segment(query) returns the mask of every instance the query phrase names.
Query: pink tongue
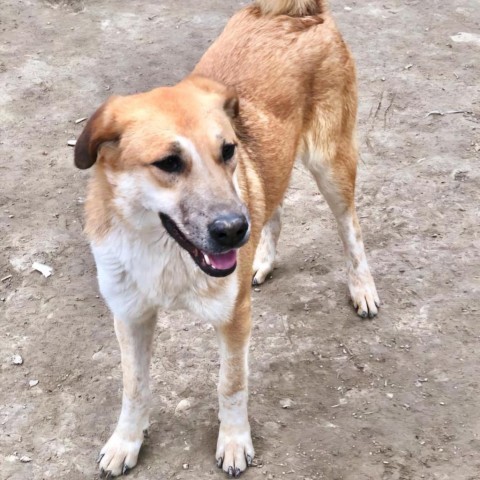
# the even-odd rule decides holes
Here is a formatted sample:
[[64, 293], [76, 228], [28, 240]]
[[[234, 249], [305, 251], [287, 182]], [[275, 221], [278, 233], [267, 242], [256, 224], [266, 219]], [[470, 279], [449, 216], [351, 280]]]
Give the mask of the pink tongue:
[[213, 267], [219, 270], [226, 270], [232, 268], [236, 264], [237, 252], [236, 250], [232, 250], [222, 254], [209, 254], [210, 261]]

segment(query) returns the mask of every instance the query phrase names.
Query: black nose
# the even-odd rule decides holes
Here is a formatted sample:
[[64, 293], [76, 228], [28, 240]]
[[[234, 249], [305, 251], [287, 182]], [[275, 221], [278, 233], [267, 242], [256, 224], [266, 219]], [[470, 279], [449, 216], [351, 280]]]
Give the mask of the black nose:
[[214, 220], [209, 226], [208, 229], [211, 236], [221, 246], [233, 248], [239, 246], [244, 239], [249, 227], [247, 219], [243, 214], [235, 214], [229, 214], [223, 215]]

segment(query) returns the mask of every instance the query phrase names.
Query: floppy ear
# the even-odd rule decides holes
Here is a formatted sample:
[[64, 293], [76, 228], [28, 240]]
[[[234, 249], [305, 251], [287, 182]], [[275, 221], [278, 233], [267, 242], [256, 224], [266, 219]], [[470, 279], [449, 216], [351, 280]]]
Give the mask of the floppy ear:
[[115, 140], [119, 138], [121, 133], [120, 128], [115, 118], [112, 106], [113, 101], [119, 97], [111, 97], [101, 106], [97, 110], [90, 118], [80, 136], [77, 140], [74, 153], [74, 162], [76, 167], [80, 169], [87, 169], [91, 167], [97, 159], [98, 149], [103, 142]]
[[234, 87], [226, 87], [226, 96], [224, 104], [224, 109], [228, 116], [232, 119], [238, 118], [239, 112], [239, 99], [236, 91]]

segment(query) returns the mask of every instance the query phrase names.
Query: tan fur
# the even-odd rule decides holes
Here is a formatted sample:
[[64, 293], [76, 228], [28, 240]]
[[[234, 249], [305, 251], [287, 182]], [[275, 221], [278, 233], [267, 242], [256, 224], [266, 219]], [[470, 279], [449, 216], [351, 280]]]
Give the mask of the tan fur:
[[321, 14], [325, 12], [325, 8], [324, 1], [320, 0], [256, 0], [256, 4], [260, 7], [261, 13], [266, 16], [282, 15], [301, 16]]
[[[328, 14], [322, 15], [322, 23], [289, 34], [292, 24], [297, 24], [297, 19], [286, 17], [265, 18], [256, 16], [254, 8], [247, 8], [233, 17], [222, 34], [201, 59], [194, 72], [236, 87], [240, 100], [240, 119], [237, 129], [249, 156], [255, 163], [253, 167], [263, 180], [265, 186], [266, 214], [268, 218], [280, 202], [288, 185], [293, 163], [307, 133], [312, 130], [316, 144], [324, 146], [328, 161], [336, 162], [339, 149], [350, 149], [355, 122], [355, 73], [349, 52], [336, 29], [333, 21]], [[348, 177], [349, 181], [355, 177], [355, 161], [347, 165], [342, 162], [340, 175]], [[238, 61], [238, 51], [242, 51], [242, 62]], [[258, 65], [269, 65], [259, 70]], [[282, 30], [287, 33], [278, 36]]]
[[[151, 308], [139, 297], [123, 304], [122, 297], [142, 284], [142, 295], [155, 306], [175, 304], [184, 291], [192, 292], [183, 306], [215, 323], [221, 354], [219, 394], [221, 424], [217, 447], [217, 460], [224, 470], [234, 477], [244, 470], [254, 455], [247, 414], [247, 351], [251, 328], [250, 286], [255, 255], [261, 238], [268, 251], [259, 257], [265, 268], [257, 281], [262, 282], [273, 267], [274, 251], [280, 231], [280, 205], [287, 189], [295, 160], [299, 158], [311, 172], [336, 217], [347, 260], [348, 282], [354, 305], [361, 316], [376, 315], [379, 300], [367, 263], [354, 204], [357, 151], [355, 136], [357, 98], [354, 62], [322, 0], [257, 0], [255, 4], [238, 12], [200, 61], [191, 75], [177, 85], [127, 97], [115, 97], [105, 103], [89, 121], [77, 144], [75, 162], [80, 169], [96, 164], [90, 184], [86, 208], [86, 231], [94, 247], [107, 299], [116, 317], [116, 326], [124, 367], [124, 406], [117, 430], [104, 448], [100, 466], [114, 475], [121, 473], [124, 458], [136, 459], [144, 426], [148, 360], [140, 353], [142, 348], [151, 349], [144, 334], [136, 336], [135, 330], [151, 319]], [[221, 279], [206, 277], [163, 230], [158, 219], [141, 203], [159, 194], [189, 236], [195, 230], [190, 223], [199, 221], [219, 205], [238, 208], [238, 193], [250, 216], [250, 241], [240, 249], [236, 274]], [[143, 270], [126, 286], [138, 262], [130, 262], [129, 254], [149, 259], [150, 246], [162, 241], [172, 258], [162, 259], [160, 303], [155, 303], [155, 286], [143, 285]], [[153, 166], [152, 162], [167, 156], [172, 149], [181, 148], [185, 158], [185, 170], [177, 176], [168, 175]], [[118, 241], [123, 255], [125, 281], [112, 267], [114, 281], [109, 285], [104, 272], [109, 272], [112, 253], [107, 251], [109, 241]], [[236, 157], [227, 165], [218, 158], [224, 141], [238, 143]], [[272, 215], [274, 223], [262, 231]], [[150, 223], [142, 224], [144, 212]], [[146, 279], [151, 270], [147, 263]]]

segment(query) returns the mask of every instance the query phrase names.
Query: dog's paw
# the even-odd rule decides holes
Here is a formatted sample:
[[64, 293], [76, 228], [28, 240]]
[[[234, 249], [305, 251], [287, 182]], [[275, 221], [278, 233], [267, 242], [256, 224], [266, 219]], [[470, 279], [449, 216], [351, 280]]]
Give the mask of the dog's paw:
[[257, 286], [263, 284], [267, 278], [272, 272], [274, 267], [273, 268], [273, 263], [267, 264], [268, 263], [263, 263], [258, 265], [254, 265], [254, 269], [255, 273], [253, 276], [252, 280], [252, 284], [253, 286]]
[[239, 477], [242, 472], [246, 470], [247, 466], [251, 466], [254, 456], [254, 452], [248, 423], [244, 426], [229, 426], [222, 423], [220, 427], [219, 435], [217, 444], [216, 459], [218, 467], [223, 469], [230, 477]]
[[102, 449], [98, 461], [100, 468], [101, 478], [110, 478], [125, 474], [137, 464], [138, 455], [142, 444], [144, 436], [142, 432], [138, 435], [133, 435], [115, 431]]
[[262, 236], [262, 240], [257, 248], [253, 264], [253, 272], [255, 272], [252, 279], [252, 285], [257, 286], [263, 284], [267, 278], [274, 270], [276, 251], [276, 245], [274, 240], [273, 240], [271, 231], [268, 229], [266, 234], [264, 229]]
[[378, 313], [378, 309], [380, 305], [380, 301], [373, 278], [369, 272], [361, 274], [353, 271], [349, 276], [349, 289], [354, 307], [361, 318], [374, 318]]

